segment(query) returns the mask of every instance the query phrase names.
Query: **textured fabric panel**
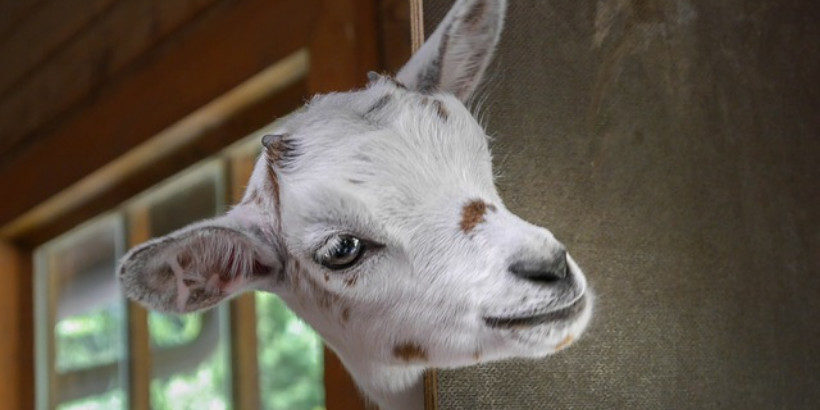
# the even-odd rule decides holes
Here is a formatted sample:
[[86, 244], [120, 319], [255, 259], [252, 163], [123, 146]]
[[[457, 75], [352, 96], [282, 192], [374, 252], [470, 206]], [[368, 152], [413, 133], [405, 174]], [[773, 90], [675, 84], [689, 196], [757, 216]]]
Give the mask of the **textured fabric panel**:
[[[584, 268], [598, 296], [596, 313], [588, 333], [574, 346], [545, 360], [506, 362], [438, 373], [438, 408], [815, 408], [820, 401], [820, 244], [818, 213], [820, 206], [820, 152], [818, 11], [815, 1], [731, 0], [714, 1], [632, 0], [575, 1], [511, 0], [508, 22], [479, 107], [490, 133], [496, 137], [493, 149], [500, 190], [509, 208], [529, 221], [550, 228]], [[453, 1], [429, 0], [424, 3], [426, 29], [429, 34]]]

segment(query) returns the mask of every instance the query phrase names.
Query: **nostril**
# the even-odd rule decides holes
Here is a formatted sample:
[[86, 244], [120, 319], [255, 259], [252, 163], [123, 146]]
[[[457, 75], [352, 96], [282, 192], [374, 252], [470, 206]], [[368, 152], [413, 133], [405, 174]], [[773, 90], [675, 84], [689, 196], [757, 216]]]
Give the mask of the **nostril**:
[[552, 284], [567, 278], [568, 272], [565, 250], [561, 250], [557, 255], [550, 259], [519, 261], [512, 264], [509, 268], [510, 272], [523, 279], [535, 282], [547, 284]]

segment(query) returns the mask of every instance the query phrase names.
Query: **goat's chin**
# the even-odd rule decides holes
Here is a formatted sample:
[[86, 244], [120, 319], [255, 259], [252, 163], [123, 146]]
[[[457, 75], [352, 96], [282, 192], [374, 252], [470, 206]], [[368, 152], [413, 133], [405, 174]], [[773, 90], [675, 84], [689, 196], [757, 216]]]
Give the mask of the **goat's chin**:
[[529, 326], [518, 326], [508, 329], [501, 329], [515, 345], [515, 352], [514, 356], [536, 358], [547, 356], [562, 350], [575, 343], [582, 335], [586, 329], [592, 317], [594, 301], [594, 295], [588, 290], [569, 311], [569, 316], [560, 320], [550, 321]]

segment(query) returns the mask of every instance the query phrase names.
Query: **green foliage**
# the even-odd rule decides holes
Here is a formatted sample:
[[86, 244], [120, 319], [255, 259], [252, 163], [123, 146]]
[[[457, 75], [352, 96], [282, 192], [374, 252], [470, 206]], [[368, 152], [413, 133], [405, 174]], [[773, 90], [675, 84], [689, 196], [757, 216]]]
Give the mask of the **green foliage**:
[[150, 312], [148, 316], [148, 323], [151, 345], [159, 348], [163, 348], [182, 345], [189, 343], [195, 339], [200, 333], [202, 326], [202, 319], [201, 314], [196, 313], [181, 315], [163, 314], [155, 312]]
[[58, 372], [86, 368], [119, 360], [123, 356], [124, 348], [123, 331], [124, 316], [121, 306], [115, 305], [107, 308], [86, 314], [73, 316], [59, 321], [54, 328], [55, 346], [55, 366]]
[[276, 295], [259, 293], [256, 297], [257, 314], [258, 356], [260, 371], [260, 388], [263, 408], [272, 410], [285, 409], [324, 409], [323, 366], [323, 357], [322, 342], [316, 333], [300, 319], [294, 315]]
[[[151, 404], [153, 409], [162, 410], [210, 409], [219, 410], [228, 408], [226, 376], [227, 350], [225, 344], [221, 339], [212, 355], [200, 363], [194, 371], [180, 372], [163, 379], [155, 378], [151, 381]], [[203, 314], [170, 315], [151, 312], [149, 316], [149, 331], [153, 349], [185, 345], [195, 341], [202, 331], [203, 323]]]
[[117, 388], [100, 395], [90, 396], [67, 403], [62, 403], [56, 407], [59, 410], [102, 410], [125, 409], [125, 391], [121, 388]]
[[[68, 373], [72, 371], [100, 366], [121, 360], [124, 356], [125, 347], [124, 340], [124, 313], [121, 305], [115, 305], [90, 313], [69, 317], [59, 321], [55, 326], [54, 332], [55, 342], [55, 366], [58, 373]], [[66, 403], [61, 403], [56, 407], [61, 410], [104, 410], [125, 408], [125, 390], [119, 379], [110, 381], [109, 390], [102, 394], [82, 398]]]
[[[323, 365], [322, 342], [313, 330], [291, 312], [279, 298], [270, 294], [258, 294], [256, 299], [259, 371], [261, 400], [264, 409], [311, 410], [324, 410]], [[102, 310], [61, 320], [55, 327], [56, 351], [55, 363], [58, 371], [64, 372], [97, 366], [121, 360], [125, 353], [124, 316], [120, 305]], [[153, 409], [226, 409], [231, 407], [227, 390], [229, 371], [227, 344], [220, 341], [215, 351], [193, 371], [151, 381], [151, 403]], [[183, 346], [194, 341], [203, 330], [202, 314], [168, 315], [149, 313], [149, 330], [152, 348], [159, 349]], [[126, 400], [124, 386], [115, 383], [111, 390], [99, 395], [87, 397], [58, 405], [59, 410], [103, 410], [124, 408]]]
[[229, 408], [225, 381], [225, 362], [222, 358], [225, 348], [221, 345], [214, 354], [200, 365], [195, 371], [188, 373], [177, 373], [166, 379], [155, 379], [151, 381], [151, 404], [153, 409], [162, 410], [197, 410], [201, 409], [220, 410]]

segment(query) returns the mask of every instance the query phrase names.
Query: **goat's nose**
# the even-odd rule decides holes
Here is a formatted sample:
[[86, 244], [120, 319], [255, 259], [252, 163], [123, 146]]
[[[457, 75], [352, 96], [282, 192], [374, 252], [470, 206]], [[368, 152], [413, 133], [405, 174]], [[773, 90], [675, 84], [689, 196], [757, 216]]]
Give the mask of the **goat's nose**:
[[547, 284], [552, 284], [564, 280], [568, 277], [568, 272], [566, 256], [566, 250], [562, 249], [552, 254], [554, 256], [540, 259], [524, 260], [513, 263], [509, 268], [510, 272], [521, 278], [538, 283]]

